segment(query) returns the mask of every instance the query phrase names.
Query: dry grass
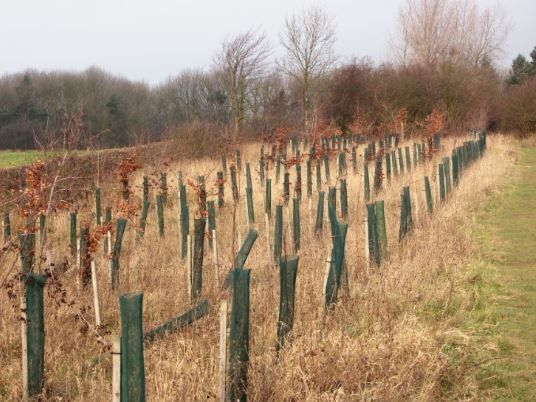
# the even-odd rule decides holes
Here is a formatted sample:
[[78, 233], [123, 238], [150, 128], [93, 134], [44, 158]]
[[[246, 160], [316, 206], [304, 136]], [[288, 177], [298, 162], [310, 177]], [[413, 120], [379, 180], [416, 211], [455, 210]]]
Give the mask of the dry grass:
[[[437, 171], [437, 163], [429, 163], [392, 181], [377, 198], [385, 200], [390, 255], [379, 271], [366, 267], [364, 258], [362, 176], [348, 176], [350, 215], [346, 249], [346, 262], [350, 276], [350, 295], [326, 316], [322, 308], [322, 287], [329, 244], [326, 224], [321, 239], [312, 235], [307, 197], [302, 202], [302, 246], [298, 271], [295, 325], [291, 340], [278, 357], [275, 352], [279, 283], [278, 271], [268, 256], [262, 192], [255, 179], [255, 213], [260, 234], [246, 265], [252, 269], [249, 394], [250, 400], [383, 400], [434, 400], [448, 398], [477, 399], [478, 385], [471, 359], [457, 352], [455, 359], [449, 351], [452, 345], [467, 342], [468, 335], [457, 329], [455, 312], [474, 309], [475, 295], [467, 285], [471, 277], [462, 267], [476, 252], [472, 237], [475, 213], [481, 203], [507, 179], [515, 156], [516, 143], [507, 136], [488, 137], [488, 149], [485, 157], [464, 173], [460, 185], [430, 219], [425, 212], [423, 175]], [[101, 250], [96, 255], [102, 299], [103, 321], [113, 334], [119, 332], [118, 293], [144, 291], [144, 328], [148, 329], [188, 309], [185, 265], [180, 256], [175, 171], [182, 170], [185, 176], [195, 178], [200, 174], [210, 175], [207, 187], [212, 187], [219, 160], [200, 159], [167, 168], [171, 191], [165, 213], [166, 236], [159, 240], [153, 201], [145, 238], [139, 245], [135, 239], [134, 222], [129, 222], [123, 246], [119, 292], [109, 290], [108, 261]], [[212, 400], [217, 395], [218, 313], [219, 300], [229, 295], [219, 288], [237, 247], [232, 234], [231, 190], [226, 186], [226, 208], [217, 211], [218, 242], [221, 269], [218, 277], [211, 252], [206, 253], [204, 267], [204, 294], [211, 300], [212, 313], [181, 332], [171, 335], [145, 348], [147, 395], [149, 400]], [[58, 305], [46, 296], [46, 369], [45, 400], [109, 400], [111, 392], [111, 354], [103, 351], [91, 330], [85, 333], [74, 316], [84, 306], [92, 306], [92, 290], [78, 288], [75, 269], [72, 265], [60, 278], [76, 306]], [[1, 291], [0, 296], [0, 365], [0, 400], [18, 400], [21, 395], [20, 333], [19, 312]], [[419, 200], [417, 227], [402, 245], [397, 244], [401, 187], [407, 183]], [[50, 217], [48, 242], [45, 248], [51, 252], [55, 261], [69, 259], [67, 212]], [[243, 196], [237, 212], [239, 234], [244, 238], [247, 228]], [[113, 204], [119, 196], [119, 188], [104, 188], [104, 205]], [[243, 149], [243, 160], [257, 161], [258, 146], [249, 145]], [[10, 269], [17, 256], [13, 254], [3, 259], [1, 278]], [[80, 219], [94, 220], [91, 205], [81, 206]], [[448, 156], [456, 140], [444, 140]], [[312, 223], [316, 212], [316, 193], [312, 202]], [[274, 199], [281, 189], [273, 180]], [[91, 310], [83, 314], [92, 323], [93, 314]], [[142, 172], [137, 172], [135, 183], [141, 183]], [[159, 167], [147, 168], [146, 173], [155, 173]], [[336, 171], [334, 162], [331, 167], [332, 177]], [[273, 237], [272, 222], [268, 232]]]

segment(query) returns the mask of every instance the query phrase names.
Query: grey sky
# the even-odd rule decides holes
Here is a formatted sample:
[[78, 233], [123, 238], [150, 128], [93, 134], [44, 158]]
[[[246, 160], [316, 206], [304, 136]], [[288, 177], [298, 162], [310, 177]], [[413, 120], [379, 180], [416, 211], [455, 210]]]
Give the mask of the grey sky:
[[[209, 66], [216, 50], [225, 38], [253, 27], [260, 27], [266, 33], [274, 47], [274, 57], [280, 54], [278, 35], [286, 15], [299, 11], [306, 6], [314, 4], [322, 6], [334, 17], [337, 27], [337, 53], [343, 57], [368, 56], [376, 63], [386, 59], [389, 35], [393, 33], [398, 9], [403, 0], [331, 0], [327, 2], [300, 0], [271, 0], [266, 1], [240, 0], [154, 0], [150, 1], [132, 0], [1, 0], [0, 7], [0, 75], [32, 68], [44, 70], [82, 70], [94, 64], [112, 73], [154, 84], [160, 82], [184, 69]], [[536, 44], [536, 0], [477, 0], [480, 6], [498, 6], [505, 11], [512, 25], [512, 29], [505, 45], [505, 54], [501, 62], [503, 66], [508, 66], [512, 58], [519, 53], [527, 55]]]

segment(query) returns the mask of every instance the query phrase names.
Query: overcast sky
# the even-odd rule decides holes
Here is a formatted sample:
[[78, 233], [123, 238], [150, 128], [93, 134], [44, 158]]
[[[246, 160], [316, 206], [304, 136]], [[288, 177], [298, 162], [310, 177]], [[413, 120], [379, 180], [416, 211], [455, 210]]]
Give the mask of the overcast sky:
[[[323, 2], [302, 0], [144, 0], [0, 0], [0, 75], [32, 68], [43, 70], [83, 70], [92, 65], [98, 66], [112, 73], [154, 84], [164, 81], [168, 77], [188, 68], [207, 67], [211, 62], [215, 52], [225, 38], [253, 27], [261, 27], [273, 44], [274, 57], [280, 55], [279, 32], [286, 16], [311, 5], [321, 5], [334, 17], [337, 27], [337, 53], [343, 57], [367, 56], [377, 63], [388, 58], [388, 39], [395, 31], [396, 16], [402, 0], [332, 0]], [[505, 11], [512, 26], [501, 62], [502, 66], [508, 66], [512, 58], [519, 53], [527, 55], [536, 44], [536, 0], [477, 0], [481, 7], [500, 7]]]

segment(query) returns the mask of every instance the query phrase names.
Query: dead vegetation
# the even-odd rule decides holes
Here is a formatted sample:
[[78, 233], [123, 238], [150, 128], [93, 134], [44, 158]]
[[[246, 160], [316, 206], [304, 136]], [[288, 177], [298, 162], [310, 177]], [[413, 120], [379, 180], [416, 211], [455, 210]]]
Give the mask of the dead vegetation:
[[[476, 254], [473, 239], [474, 216], [479, 204], [507, 179], [516, 152], [512, 139], [498, 135], [489, 138], [488, 150], [484, 158], [465, 172], [458, 187], [443, 207], [429, 218], [425, 211], [423, 175], [429, 175], [434, 185], [438, 157], [391, 181], [377, 197], [385, 201], [389, 255], [379, 271], [365, 265], [363, 229], [362, 176], [349, 174], [349, 228], [346, 244], [346, 261], [350, 276], [350, 291], [335, 310], [326, 315], [322, 307], [322, 284], [330, 240], [325, 229], [322, 237], [314, 236], [315, 193], [310, 211], [307, 199], [302, 200], [302, 244], [297, 278], [295, 323], [291, 338], [279, 355], [275, 353], [279, 276], [267, 249], [264, 222], [260, 217], [264, 196], [253, 172], [259, 237], [246, 264], [252, 271], [249, 400], [327, 400], [379, 400], [383, 401], [457, 399], [479, 399], [471, 332], [458, 329], [455, 315], [474, 309], [477, 302], [465, 264]], [[143, 241], [136, 241], [135, 219], [129, 221], [125, 235], [118, 291], [110, 290], [109, 259], [100, 247], [93, 247], [100, 283], [103, 327], [93, 326], [92, 291], [79, 286], [76, 267], [69, 250], [67, 210], [48, 216], [48, 234], [45, 246], [38, 256], [54, 276], [61, 279], [61, 296], [74, 303], [55, 303], [55, 297], [45, 296], [46, 351], [45, 400], [109, 400], [111, 395], [111, 356], [108, 349], [110, 334], [119, 332], [118, 295], [124, 292], [144, 291], [144, 326], [146, 330], [188, 309], [185, 262], [180, 259], [176, 175], [168, 174], [169, 195], [165, 210], [166, 235], [159, 239], [155, 209], [151, 208]], [[218, 379], [218, 302], [227, 295], [220, 286], [232, 260], [231, 247], [235, 230], [244, 237], [247, 227], [243, 196], [236, 211], [232, 208], [230, 189], [226, 188], [226, 207], [217, 211], [217, 225], [220, 254], [219, 274], [211, 254], [205, 257], [203, 287], [214, 311], [182, 332], [169, 336], [145, 348], [146, 393], [150, 400], [216, 400]], [[0, 293], [0, 324], [3, 328], [0, 340], [0, 399], [17, 401], [21, 395], [21, 362], [20, 312], [2, 289]], [[401, 187], [409, 184], [418, 201], [415, 231], [401, 244], [397, 243]], [[167, 172], [182, 171], [185, 178], [215, 172], [220, 165], [218, 159], [200, 158], [170, 165]], [[4, 274], [19, 264], [17, 252], [6, 250], [0, 258], [2, 287], [10, 276]], [[103, 205], [113, 205], [121, 196], [121, 186], [102, 180]], [[79, 208], [79, 221], [95, 222], [93, 205], [91, 199]], [[242, 147], [242, 158], [253, 163], [258, 154], [258, 143]], [[145, 171], [139, 170], [129, 176], [129, 182], [139, 184]], [[135, 187], [131, 197], [138, 202], [142, 191]], [[445, 139], [447, 150], [461, 140]], [[282, 188], [274, 183], [273, 198], [277, 199]], [[21, 219], [14, 219], [13, 227], [20, 227]], [[152, 187], [151, 202], [159, 189]], [[190, 204], [197, 195], [189, 191]], [[286, 229], [286, 242], [290, 243], [290, 235]]]

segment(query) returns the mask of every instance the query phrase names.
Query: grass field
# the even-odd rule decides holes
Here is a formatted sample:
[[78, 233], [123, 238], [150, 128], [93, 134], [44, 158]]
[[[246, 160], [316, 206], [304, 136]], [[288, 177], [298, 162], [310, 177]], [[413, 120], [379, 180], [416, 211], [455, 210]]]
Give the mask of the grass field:
[[30, 164], [37, 160], [44, 160], [50, 157], [51, 154], [36, 150], [18, 151], [4, 150], [0, 150], [0, 169], [4, 168], [8, 168], [26, 165]]
[[510, 183], [490, 202], [486, 204], [479, 218], [479, 226], [477, 232], [483, 252], [481, 292], [484, 297], [488, 316], [492, 318], [490, 327], [481, 324], [477, 326], [482, 343], [492, 343], [498, 345], [498, 350], [493, 355], [493, 360], [482, 368], [482, 388], [488, 388], [488, 396], [496, 400], [536, 400], [536, 211], [534, 207], [536, 200], [536, 147], [526, 147], [521, 149]]

